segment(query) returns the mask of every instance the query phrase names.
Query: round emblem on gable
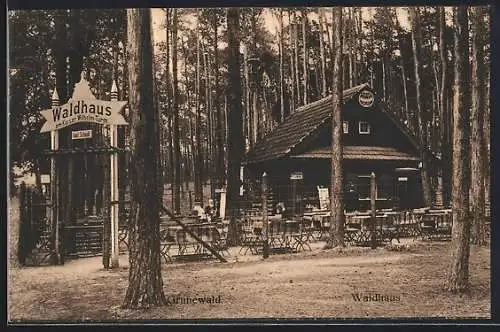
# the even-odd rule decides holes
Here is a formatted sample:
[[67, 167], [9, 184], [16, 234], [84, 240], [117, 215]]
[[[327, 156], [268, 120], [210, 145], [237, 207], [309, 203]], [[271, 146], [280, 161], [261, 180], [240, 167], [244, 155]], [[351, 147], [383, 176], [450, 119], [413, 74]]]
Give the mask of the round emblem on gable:
[[367, 108], [373, 106], [374, 102], [374, 95], [371, 91], [365, 90], [359, 94], [359, 104], [363, 107]]

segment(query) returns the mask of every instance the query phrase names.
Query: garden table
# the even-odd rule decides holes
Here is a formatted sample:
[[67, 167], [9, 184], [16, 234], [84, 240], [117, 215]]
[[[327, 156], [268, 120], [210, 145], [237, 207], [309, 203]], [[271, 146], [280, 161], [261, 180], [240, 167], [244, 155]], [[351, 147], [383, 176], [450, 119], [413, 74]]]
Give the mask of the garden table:
[[382, 240], [388, 240], [388, 242], [392, 242], [392, 239], [396, 239], [399, 244], [400, 240], [400, 226], [402, 218], [402, 213], [397, 211], [386, 211], [385, 214], [386, 218], [383, 219], [382, 224]]
[[437, 238], [441, 239], [450, 237], [452, 224], [450, 219], [451, 215], [446, 212], [441, 212], [433, 211], [435, 212], [428, 213], [423, 216], [420, 226], [421, 230], [422, 240], [426, 235], [428, 240], [437, 239]]
[[[352, 217], [353, 223], [357, 223], [360, 225], [359, 230], [355, 239], [355, 242], [360, 245], [366, 245], [371, 243], [372, 237], [372, 231], [371, 227], [372, 217], [369, 215], [357, 215]], [[375, 234], [377, 242], [380, 242], [381, 236], [380, 237], [381, 232], [380, 227], [377, 227], [378, 222], [376, 222], [375, 227]], [[379, 215], [378, 218], [385, 218]]]

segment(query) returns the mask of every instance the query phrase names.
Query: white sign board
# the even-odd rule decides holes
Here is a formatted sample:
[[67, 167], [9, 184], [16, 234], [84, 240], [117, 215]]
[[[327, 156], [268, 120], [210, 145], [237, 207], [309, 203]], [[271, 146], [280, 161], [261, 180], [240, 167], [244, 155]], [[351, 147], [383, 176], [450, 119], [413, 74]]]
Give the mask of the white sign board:
[[302, 180], [303, 178], [303, 173], [301, 172], [292, 172], [290, 176], [290, 180]]
[[48, 174], [41, 174], [41, 183], [44, 184], [49, 184], [50, 182], [50, 175]]
[[54, 106], [50, 109], [44, 110], [40, 112], [46, 120], [39, 133], [42, 133], [61, 129], [76, 123], [88, 122], [106, 125], [127, 125], [126, 121], [120, 113], [127, 103], [126, 101], [111, 101], [99, 100], [95, 98], [90, 89], [88, 81], [81, 79], [75, 86], [73, 96], [69, 99], [67, 103], [60, 106]]
[[324, 210], [329, 208], [330, 199], [329, 198], [329, 189], [327, 188], [317, 187], [318, 191], [318, 192], [320, 207], [321, 210]]
[[92, 130], [82, 130], [78, 131], [72, 131], [72, 138], [73, 140], [80, 139], [85, 139], [92, 138]]
[[226, 192], [222, 190], [220, 198], [219, 215], [221, 219], [225, 219], [226, 205]]
[[76, 123], [88, 122], [106, 125], [114, 124], [115, 125], [126, 125], [127, 123], [123, 117], [119, 112], [125, 105], [127, 101], [120, 101], [86, 100], [70, 100], [69, 102], [61, 106], [54, 107], [51, 109], [40, 111], [46, 120], [40, 131], [41, 133], [61, 129]]
[[403, 182], [407, 181], [409, 179], [406, 177], [398, 177], [398, 181]]

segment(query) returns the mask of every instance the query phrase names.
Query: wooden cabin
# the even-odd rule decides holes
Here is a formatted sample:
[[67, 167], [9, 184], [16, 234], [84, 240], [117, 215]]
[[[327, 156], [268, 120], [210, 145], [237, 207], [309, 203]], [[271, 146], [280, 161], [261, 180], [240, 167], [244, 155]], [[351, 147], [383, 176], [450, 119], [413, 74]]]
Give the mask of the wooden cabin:
[[[343, 139], [344, 199], [346, 210], [368, 210], [370, 205], [370, 176], [373, 171], [376, 176], [376, 200], [377, 208], [390, 208], [407, 209], [421, 207], [423, 199], [420, 177], [420, 165], [419, 147], [417, 141], [402, 124], [392, 116], [376, 98], [368, 84], [363, 84], [344, 91], [342, 112], [343, 126]], [[282, 201], [290, 210], [293, 206], [297, 214], [302, 209], [313, 206], [319, 208], [318, 188], [329, 188], [331, 169], [331, 119], [334, 99], [330, 96], [297, 109], [253, 147], [246, 155], [245, 166], [248, 182], [256, 183], [264, 171], [268, 174], [269, 187], [275, 200], [274, 205]]]

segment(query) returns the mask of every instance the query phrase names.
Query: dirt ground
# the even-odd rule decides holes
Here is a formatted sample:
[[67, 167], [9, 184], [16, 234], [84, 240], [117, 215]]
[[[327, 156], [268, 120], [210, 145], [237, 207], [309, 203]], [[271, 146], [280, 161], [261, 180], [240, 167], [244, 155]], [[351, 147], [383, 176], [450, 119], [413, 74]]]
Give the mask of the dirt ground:
[[[395, 318], [418, 317], [463, 318], [490, 318], [490, 249], [472, 247], [470, 263], [471, 292], [465, 295], [453, 295], [442, 290], [448, 264], [450, 242], [410, 242], [405, 251], [390, 251], [386, 249], [349, 248], [342, 250], [322, 250], [320, 242], [314, 245], [312, 251], [290, 254], [273, 255], [265, 261], [259, 257], [250, 255], [232, 257], [230, 263], [204, 262], [163, 264], [164, 291], [170, 304], [155, 309], [134, 311], [120, 309], [127, 285], [128, 272], [126, 256], [121, 256], [121, 267], [115, 270], [103, 270], [100, 257], [69, 261], [63, 266], [9, 268], [9, 321], [94, 321], [241, 318], [365, 318], [388, 317]], [[186, 303], [176, 297], [189, 298], [210, 298], [213, 303]]]

